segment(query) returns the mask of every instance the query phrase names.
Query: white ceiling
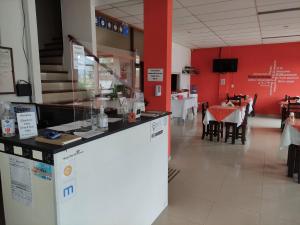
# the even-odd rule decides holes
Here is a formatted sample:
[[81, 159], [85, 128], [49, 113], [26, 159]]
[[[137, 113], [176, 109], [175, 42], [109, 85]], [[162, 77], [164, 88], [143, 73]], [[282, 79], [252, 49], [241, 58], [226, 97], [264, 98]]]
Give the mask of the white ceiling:
[[[191, 48], [200, 48], [260, 44], [269, 43], [279, 43], [300, 41], [300, 0], [173, 0], [173, 41], [184, 46]], [[96, 4], [96, 9], [106, 14], [119, 19], [139, 28], [143, 29], [143, 0], [98, 0]], [[295, 8], [299, 10], [280, 12], [270, 12], [268, 11], [292, 9]]]

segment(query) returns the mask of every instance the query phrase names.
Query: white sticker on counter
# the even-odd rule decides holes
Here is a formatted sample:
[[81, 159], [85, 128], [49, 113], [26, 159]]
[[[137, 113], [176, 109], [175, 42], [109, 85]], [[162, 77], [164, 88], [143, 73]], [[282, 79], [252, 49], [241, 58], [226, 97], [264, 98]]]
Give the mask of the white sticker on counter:
[[5, 145], [2, 143], [0, 143], [0, 151], [5, 151]]
[[43, 160], [43, 156], [41, 151], [32, 150], [32, 157], [35, 159], [43, 161], [41, 160]]
[[32, 188], [31, 175], [30, 164], [30, 160], [26, 159], [16, 156], [10, 156], [9, 159], [10, 172], [11, 182], [11, 189], [12, 199], [18, 202], [27, 206], [31, 206], [32, 204]]
[[14, 153], [15, 155], [19, 155], [22, 156], [23, 154], [23, 152], [22, 147], [16, 146], [13, 147]]
[[163, 121], [162, 119], [158, 119], [158, 120], [151, 121], [150, 124], [150, 130], [151, 128], [150, 136], [151, 134], [150, 140], [151, 140], [162, 134], [163, 134]]

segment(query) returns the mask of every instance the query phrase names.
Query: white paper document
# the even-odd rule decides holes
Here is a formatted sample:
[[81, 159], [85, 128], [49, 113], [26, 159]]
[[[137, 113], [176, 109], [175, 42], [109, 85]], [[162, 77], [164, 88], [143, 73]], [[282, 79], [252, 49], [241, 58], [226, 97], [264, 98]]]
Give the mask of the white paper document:
[[67, 132], [73, 130], [79, 129], [85, 127], [91, 126], [91, 125], [90, 121], [83, 120], [85, 121], [78, 121], [65, 124], [59, 125], [60, 126], [48, 127], [48, 129], [49, 129], [62, 132]]
[[81, 132], [74, 132], [74, 135], [81, 136], [79, 137], [85, 138], [87, 139], [98, 135], [104, 133], [103, 131], [95, 130], [89, 130], [91, 131]]
[[10, 156], [9, 161], [10, 170], [11, 182], [11, 189], [12, 199], [25, 205], [28, 206], [32, 205], [32, 186], [31, 179], [30, 160], [15, 156]]

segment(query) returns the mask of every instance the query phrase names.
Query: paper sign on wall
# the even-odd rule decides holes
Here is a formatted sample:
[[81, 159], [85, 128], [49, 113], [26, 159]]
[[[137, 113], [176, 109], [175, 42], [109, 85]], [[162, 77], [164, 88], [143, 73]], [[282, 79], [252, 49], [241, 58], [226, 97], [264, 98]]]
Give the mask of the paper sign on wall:
[[161, 68], [148, 68], [147, 75], [148, 73], [148, 81], [161, 81], [159, 82], [163, 81], [163, 69]]
[[73, 65], [74, 69], [76, 69], [80, 70], [85, 68], [85, 58], [84, 47], [79, 45], [73, 45]]
[[20, 139], [24, 139], [33, 137], [38, 135], [35, 112], [25, 112], [23, 113], [17, 113], [17, 118], [19, 131]]

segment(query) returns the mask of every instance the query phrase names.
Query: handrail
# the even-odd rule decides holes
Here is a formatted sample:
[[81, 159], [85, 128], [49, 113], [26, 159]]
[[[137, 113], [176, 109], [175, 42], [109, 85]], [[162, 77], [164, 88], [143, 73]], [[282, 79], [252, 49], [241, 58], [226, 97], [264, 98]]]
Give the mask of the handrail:
[[69, 41], [71, 41], [76, 44], [80, 45], [84, 47], [84, 50], [88, 55], [89, 56], [93, 57], [99, 64], [100, 62], [100, 61], [98, 57], [91, 52], [93, 51], [91, 51], [81, 43], [73, 36], [72, 35], [68, 35]]
[[120, 80], [118, 76], [114, 73], [112, 69], [105, 64], [101, 63], [99, 57], [98, 57], [92, 53], [92, 51], [90, 50], [84, 45], [80, 42], [73, 36], [69, 34], [68, 36], [69, 40], [70, 41], [78, 45], [80, 45], [84, 47], [84, 50], [88, 55], [89, 56], [94, 58], [96, 62], [106, 69], [119, 81], [127, 88], [131, 91], [131, 94], [135, 93], [134, 92], [133, 88], [127, 85], [124, 81]]

